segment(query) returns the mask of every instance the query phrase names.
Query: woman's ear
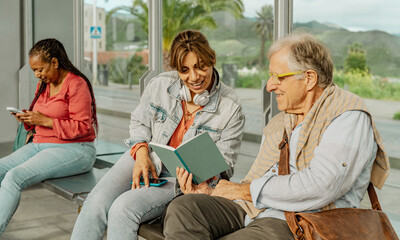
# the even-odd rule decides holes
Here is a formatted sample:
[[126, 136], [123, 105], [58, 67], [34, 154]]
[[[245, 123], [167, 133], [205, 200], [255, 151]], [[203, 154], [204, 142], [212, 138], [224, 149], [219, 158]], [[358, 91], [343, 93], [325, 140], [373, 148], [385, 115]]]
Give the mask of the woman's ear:
[[318, 74], [313, 70], [308, 70], [305, 72], [306, 82], [306, 90], [310, 91], [311, 90], [316, 86], [318, 85]]
[[58, 59], [54, 57], [53, 57], [51, 61], [51, 65], [55, 68], [57, 69], [59, 65]]

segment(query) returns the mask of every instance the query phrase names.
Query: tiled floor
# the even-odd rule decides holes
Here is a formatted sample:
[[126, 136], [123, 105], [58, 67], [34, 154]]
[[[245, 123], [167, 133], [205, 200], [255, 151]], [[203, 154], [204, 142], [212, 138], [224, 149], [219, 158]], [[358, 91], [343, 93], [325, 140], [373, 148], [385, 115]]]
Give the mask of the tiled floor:
[[77, 216], [77, 206], [73, 203], [47, 190], [39, 184], [23, 190], [20, 204], [17, 210], [5, 232], [1, 237], [1, 239], [17, 240], [22, 239], [30, 240], [59, 239], [69, 239], [75, 221]]

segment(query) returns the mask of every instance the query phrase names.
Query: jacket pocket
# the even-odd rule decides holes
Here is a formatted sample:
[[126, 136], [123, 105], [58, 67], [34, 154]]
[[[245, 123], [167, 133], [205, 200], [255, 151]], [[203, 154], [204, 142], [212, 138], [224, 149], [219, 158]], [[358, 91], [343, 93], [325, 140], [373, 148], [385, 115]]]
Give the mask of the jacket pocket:
[[153, 104], [154, 103], [150, 103], [150, 106], [148, 112], [150, 117], [154, 123], [161, 123], [165, 122], [166, 118], [167, 118], [167, 114], [165, 110], [161, 107]]
[[213, 140], [215, 142], [219, 141], [221, 137], [221, 134], [222, 130], [217, 129], [206, 126], [202, 125], [204, 126], [199, 126], [196, 130], [196, 135], [198, 135], [205, 132], [208, 132], [210, 136]]

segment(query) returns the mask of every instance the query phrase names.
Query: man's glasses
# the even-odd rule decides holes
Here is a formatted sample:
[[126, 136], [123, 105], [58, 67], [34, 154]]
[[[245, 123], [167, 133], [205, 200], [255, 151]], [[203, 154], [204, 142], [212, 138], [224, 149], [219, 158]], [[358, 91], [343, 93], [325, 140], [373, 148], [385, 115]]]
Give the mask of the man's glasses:
[[278, 74], [269, 72], [269, 78], [273, 80], [274, 82], [274, 84], [279, 85], [281, 84], [281, 80], [278, 79], [283, 78], [285, 78], [286, 77], [295, 75], [300, 74], [306, 72], [304, 71], [298, 71], [294, 72], [291, 72], [282, 74]]

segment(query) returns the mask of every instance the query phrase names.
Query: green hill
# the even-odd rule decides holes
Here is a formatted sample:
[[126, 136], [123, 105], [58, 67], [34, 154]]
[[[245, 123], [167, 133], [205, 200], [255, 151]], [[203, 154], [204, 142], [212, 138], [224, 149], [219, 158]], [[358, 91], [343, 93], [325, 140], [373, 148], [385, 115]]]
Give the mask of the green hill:
[[328, 46], [331, 51], [332, 56], [336, 68], [343, 68], [344, 61], [347, 56], [349, 47], [355, 43], [361, 43], [366, 51], [367, 64], [370, 68], [372, 74], [383, 76], [400, 77], [400, 37], [381, 31], [352, 32], [340, 27], [319, 23], [315, 21], [305, 23], [294, 23], [294, 29], [302, 28], [316, 36]]

